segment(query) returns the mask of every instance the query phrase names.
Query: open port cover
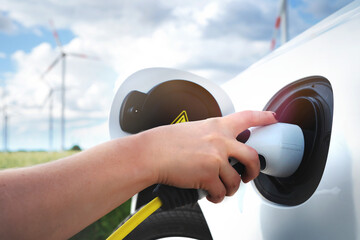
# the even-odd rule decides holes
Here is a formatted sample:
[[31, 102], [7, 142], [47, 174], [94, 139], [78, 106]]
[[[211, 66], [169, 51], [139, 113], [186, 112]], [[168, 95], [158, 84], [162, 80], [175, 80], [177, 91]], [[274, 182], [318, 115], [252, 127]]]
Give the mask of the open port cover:
[[185, 112], [187, 121], [193, 121], [200, 120], [212, 117], [217, 117], [222, 116], [220, 108], [216, 100], [206, 89], [195, 83], [184, 80], [171, 80], [155, 86], [147, 93], [136, 91], [131, 91], [125, 98], [121, 106], [119, 121], [122, 130], [130, 133], [134, 133], [153, 128], [158, 126], [171, 124], [182, 112]]
[[[234, 112], [234, 107], [232, 101], [224, 90], [218, 85], [206, 79], [191, 73], [175, 69], [163, 68], [148, 68], [135, 72], [122, 82], [116, 92], [112, 104], [109, 117], [109, 131], [112, 139], [126, 136], [159, 126], [182, 122], [199, 120], [214, 117], [224, 116]], [[132, 199], [131, 211], [133, 212], [154, 198], [152, 192], [154, 185], [136, 194]]]

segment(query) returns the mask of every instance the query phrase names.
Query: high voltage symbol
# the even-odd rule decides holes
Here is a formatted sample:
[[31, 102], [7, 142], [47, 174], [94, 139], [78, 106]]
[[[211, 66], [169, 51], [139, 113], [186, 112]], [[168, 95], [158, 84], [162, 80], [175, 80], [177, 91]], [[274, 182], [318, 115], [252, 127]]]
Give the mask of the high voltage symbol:
[[188, 118], [187, 114], [185, 110], [183, 110], [175, 119], [171, 124], [175, 124], [184, 122], [188, 122], [189, 121]]

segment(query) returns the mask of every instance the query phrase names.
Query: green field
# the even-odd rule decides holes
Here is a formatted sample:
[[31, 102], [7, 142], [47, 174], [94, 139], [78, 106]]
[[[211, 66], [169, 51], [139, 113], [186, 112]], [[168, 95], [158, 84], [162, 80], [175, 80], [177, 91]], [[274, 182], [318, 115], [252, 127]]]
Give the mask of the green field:
[[[118, 224], [129, 214], [130, 210], [130, 201], [128, 201], [112, 211], [71, 238], [73, 240], [78, 239], [101, 240], [106, 239], [111, 233]], [[10, 152], [8, 153], [0, 152], [0, 170], [3, 169], [30, 166], [47, 162], [69, 156], [78, 152], [79, 151], [66, 151], [64, 152]]]
[[78, 152], [79, 151], [75, 151], [53, 152], [27, 152], [23, 151], [25, 152], [11, 152], [3, 153], [5, 152], [0, 152], [0, 169], [12, 168], [17, 167], [23, 167], [30, 166], [43, 163], [62, 158], [69, 156]]

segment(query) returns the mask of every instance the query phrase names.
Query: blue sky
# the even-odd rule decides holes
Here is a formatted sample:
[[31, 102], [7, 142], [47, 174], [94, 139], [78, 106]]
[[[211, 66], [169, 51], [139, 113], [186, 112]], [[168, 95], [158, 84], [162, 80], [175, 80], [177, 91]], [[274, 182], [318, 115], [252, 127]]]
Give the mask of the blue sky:
[[[17, 28], [16, 32], [0, 32], [1, 45], [0, 52], [6, 55], [6, 57], [0, 59], [0, 74], [3, 74], [7, 72], [12, 72], [16, 71], [15, 62], [11, 61], [11, 55], [18, 50], [21, 50], [25, 52], [29, 52], [36, 46], [44, 42], [48, 43], [53, 47], [57, 46], [56, 45], [51, 32], [48, 28], [39, 28], [37, 33], [16, 23]], [[64, 44], [66, 44], [75, 37], [73, 33], [69, 30], [65, 29], [64, 30], [60, 29], [59, 34]], [[2, 81], [0, 84], [5, 84]]]
[[[269, 53], [270, 43], [279, 6], [279, 0], [262, 0], [254, 2], [249, 0], [199, 1], [134, 1], [129, 0], [117, 1], [87, 1], [83, 0], [69, 1], [52, 1], [0, 0], [0, 107], [6, 105], [10, 117], [8, 145], [10, 150], [26, 149], [31, 150], [49, 148], [48, 135], [48, 105], [44, 104], [50, 86], [57, 89], [60, 85], [61, 73], [59, 64], [46, 75], [44, 81], [40, 80], [40, 75], [59, 54], [59, 50], [53, 37], [48, 21], [52, 18], [66, 52], [83, 53], [99, 58], [95, 61], [67, 57], [67, 67], [66, 80], [68, 84], [66, 113], [67, 117], [67, 128], [66, 147], [71, 147], [74, 143], [87, 148], [109, 139], [107, 125], [107, 116], [114, 92], [124, 79], [132, 73], [146, 67], [171, 67], [193, 72], [216, 82], [221, 83], [233, 77], [262, 57]], [[293, 0], [288, 3], [290, 39], [294, 37], [347, 4], [349, 0], [328, 1], [324, 0]], [[59, 92], [55, 92], [53, 97], [54, 101], [54, 129], [53, 150], [58, 150], [60, 146], [59, 120], [60, 98]], [[0, 118], [2, 136], [4, 119]], [[0, 149], [3, 149], [4, 142], [1, 136]], [[30, 106], [42, 106], [38, 108], [30, 108]]]

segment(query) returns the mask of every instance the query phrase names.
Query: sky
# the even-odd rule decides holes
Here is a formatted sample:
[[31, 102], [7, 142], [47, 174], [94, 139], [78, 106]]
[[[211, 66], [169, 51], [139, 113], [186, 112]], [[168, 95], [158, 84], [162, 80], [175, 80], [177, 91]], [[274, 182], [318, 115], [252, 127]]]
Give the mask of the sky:
[[[279, 9], [280, 0], [200, 0], [196, 1], [184, 0], [141, 0], [102, 1], [92, 0], [0, 0], [0, 146], [0, 150], [4, 150], [4, 116], [8, 116], [7, 125], [7, 149], [11, 151], [22, 150], [60, 150], [60, 124], [61, 100], [60, 96], [61, 76], [61, 64], [58, 64], [42, 78], [40, 77], [61, 52], [53, 36], [51, 25], [56, 29], [65, 53], [85, 54], [91, 57], [87, 59], [70, 56], [66, 56], [66, 129], [65, 148], [77, 145], [86, 149], [109, 139], [107, 119], [115, 91], [128, 76], [141, 69], [151, 67], [166, 67], [180, 69], [194, 73], [220, 84], [232, 78], [269, 53], [275, 22]], [[288, 16], [289, 38], [291, 39], [349, 3], [349, 0], [288, 0]], [[52, 145], [49, 140], [49, 97], [50, 89], [54, 90], [51, 98], [53, 102], [54, 129]]]

